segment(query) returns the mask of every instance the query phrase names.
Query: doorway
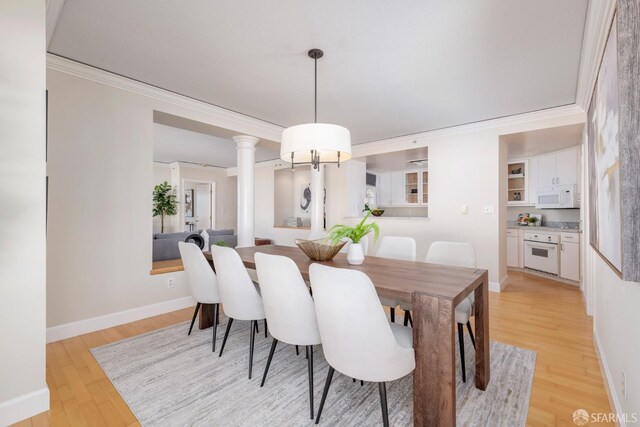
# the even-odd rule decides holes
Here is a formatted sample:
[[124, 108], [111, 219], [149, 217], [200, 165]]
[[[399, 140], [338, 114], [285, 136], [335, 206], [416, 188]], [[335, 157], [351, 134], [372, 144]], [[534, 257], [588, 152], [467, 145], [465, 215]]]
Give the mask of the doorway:
[[215, 229], [215, 216], [216, 208], [215, 204], [216, 196], [216, 191], [215, 182], [195, 180], [183, 180], [184, 195], [182, 206], [182, 212], [184, 219], [184, 226], [183, 231], [190, 231], [211, 229]]

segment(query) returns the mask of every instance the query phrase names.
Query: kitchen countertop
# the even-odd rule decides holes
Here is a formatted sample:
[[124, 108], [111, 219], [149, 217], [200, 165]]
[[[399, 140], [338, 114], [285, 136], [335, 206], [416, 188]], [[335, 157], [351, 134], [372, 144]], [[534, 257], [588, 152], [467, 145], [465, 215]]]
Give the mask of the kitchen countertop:
[[579, 233], [583, 232], [579, 228], [566, 228], [558, 227], [542, 226], [534, 227], [528, 226], [508, 225], [506, 229], [523, 229], [527, 231], [547, 231], [560, 232]]

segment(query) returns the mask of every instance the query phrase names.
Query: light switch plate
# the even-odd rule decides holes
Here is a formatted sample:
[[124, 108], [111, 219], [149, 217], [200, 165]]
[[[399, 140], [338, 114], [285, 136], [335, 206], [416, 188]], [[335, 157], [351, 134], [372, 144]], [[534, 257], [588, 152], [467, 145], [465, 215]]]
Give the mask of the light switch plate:
[[463, 215], [467, 215], [468, 213], [468, 206], [466, 205], [462, 205], [461, 208], [461, 214]]
[[484, 208], [484, 213], [487, 214], [491, 214], [495, 213], [495, 210], [494, 205], [485, 205]]

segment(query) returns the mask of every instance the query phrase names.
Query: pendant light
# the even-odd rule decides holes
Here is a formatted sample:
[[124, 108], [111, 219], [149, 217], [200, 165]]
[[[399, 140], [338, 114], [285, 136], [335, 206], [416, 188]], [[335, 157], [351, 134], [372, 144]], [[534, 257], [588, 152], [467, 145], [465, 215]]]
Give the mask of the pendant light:
[[351, 159], [351, 142], [349, 130], [342, 126], [324, 123], [317, 123], [317, 60], [323, 56], [323, 51], [319, 49], [312, 49], [308, 51], [308, 56], [314, 60], [315, 71], [314, 78], [314, 123], [301, 124], [286, 128], [282, 133], [281, 146], [281, 159], [292, 163], [292, 170], [295, 165], [311, 164], [314, 169], [318, 169], [320, 164], [337, 163], [339, 168], [341, 162]]

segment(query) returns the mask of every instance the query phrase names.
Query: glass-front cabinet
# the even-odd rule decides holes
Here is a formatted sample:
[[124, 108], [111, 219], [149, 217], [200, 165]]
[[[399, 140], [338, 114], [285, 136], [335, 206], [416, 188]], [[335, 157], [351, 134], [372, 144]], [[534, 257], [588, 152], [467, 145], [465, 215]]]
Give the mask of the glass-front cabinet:
[[387, 207], [428, 206], [428, 171], [424, 169], [401, 171], [378, 173], [377, 178], [379, 185], [377, 185], [377, 194], [378, 206], [383, 207]]

